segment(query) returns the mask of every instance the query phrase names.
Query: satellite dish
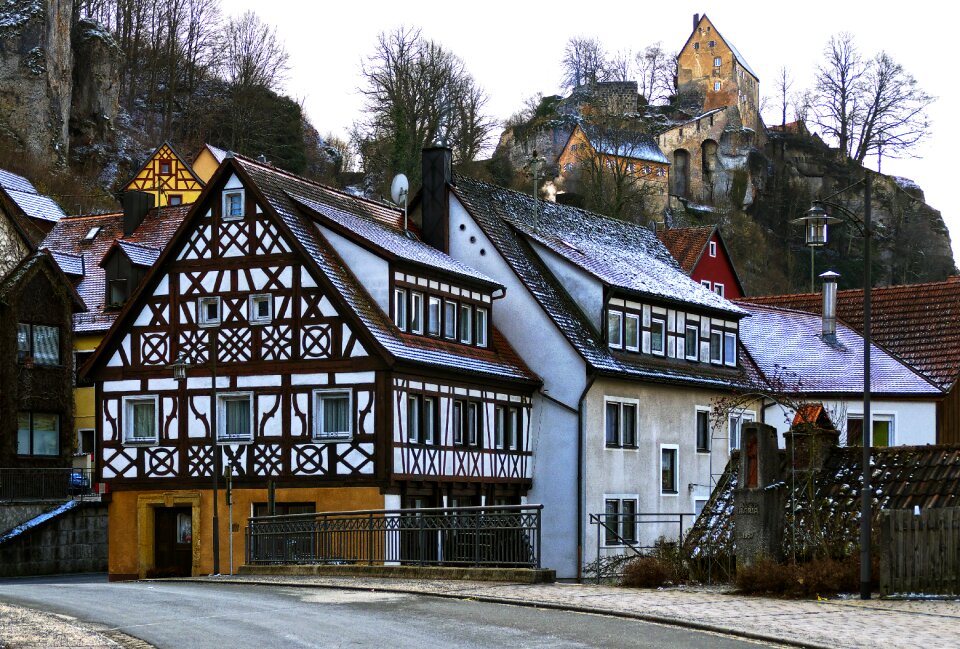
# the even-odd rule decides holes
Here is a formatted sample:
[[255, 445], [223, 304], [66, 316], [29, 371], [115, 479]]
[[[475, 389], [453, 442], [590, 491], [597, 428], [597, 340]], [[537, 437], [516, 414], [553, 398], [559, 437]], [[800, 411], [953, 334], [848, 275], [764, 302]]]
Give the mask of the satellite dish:
[[395, 204], [406, 206], [409, 187], [409, 182], [406, 176], [402, 173], [395, 176], [391, 185], [391, 198]]

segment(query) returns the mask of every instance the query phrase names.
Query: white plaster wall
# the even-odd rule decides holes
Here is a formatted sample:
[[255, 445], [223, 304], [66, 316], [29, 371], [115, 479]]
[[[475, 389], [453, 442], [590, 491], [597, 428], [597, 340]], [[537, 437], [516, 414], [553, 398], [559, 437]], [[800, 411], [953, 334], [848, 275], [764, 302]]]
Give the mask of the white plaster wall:
[[[871, 401], [872, 416], [893, 416], [894, 426], [893, 445], [923, 445], [936, 443], [936, 405], [934, 401], [916, 401], [875, 399]], [[838, 430], [841, 430], [841, 444], [845, 444], [846, 422], [848, 414], [863, 416], [863, 404], [862, 397], [857, 399], [833, 400], [822, 400], [823, 404]], [[795, 414], [794, 410], [776, 405], [766, 409], [766, 423], [777, 428], [779, 445], [782, 449], [785, 444], [783, 435], [789, 428]]]
[[599, 330], [603, 331], [603, 285], [598, 279], [571, 263], [547, 248], [537, 243], [533, 243], [532, 247], [544, 263], [557, 278], [595, 327]]
[[355, 276], [363, 278], [363, 285], [386, 314], [390, 315], [390, 278], [389, 263], [377, 255], [361, 247], [326, 227], [317, 225], [321, 232], [333, 246], [337, 253]]
[[[712, 428], [711, 453], [699, 453], [696, 447], [696, 413], [698, 407], [710, 409], [713, 399], [723, 396], [718, 392], [687, 386], [674, 386], [632, 382], [604, 378], [596, 381], [589, 391], [586, 403], [587, 430], [585, 447], [586, 467], [586, 515], [604, 513], [606, 497], [637, 495], [637, 513], [695, 513], [695, 498], [709, 498], [713, 478], [719, 478], [729, 458], [725, 422], [719, 429]], [[605, 434], [605, 404], [608, 399], [638, 400], [637, 449], [607, 448]], [[677, 494], [661, 494], [661, 444], [678, 446]], [[674, 540], [679, 534], [678, 524], [650, 524], [638, 525], [638, 540], [641, 545], [651, 545], [660, 535]], [[597, 526], [588, 525], [585, 546], [585, 562], [597, 559]], [[601, 532], [601, 555], [623, 553], [622, 547], [605, 547]], [[684, 528], [693, 524], [694, 517], [684, 517]], [[640, 520], [652, 521], [658, 517], [641, 517]]]

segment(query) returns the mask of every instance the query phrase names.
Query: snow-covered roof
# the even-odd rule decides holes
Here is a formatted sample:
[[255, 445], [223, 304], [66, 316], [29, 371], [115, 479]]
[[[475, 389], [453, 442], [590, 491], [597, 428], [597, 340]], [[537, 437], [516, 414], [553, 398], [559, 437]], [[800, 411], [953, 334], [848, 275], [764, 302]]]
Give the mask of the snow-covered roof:
[[12, 201], [29, 217], [47, 221], [55, 222], [66, 215], [58, 204], [49, 197], [39, 193], [31, 182], [22, 176], [5, 170], [0, 169], [0, 186]]
[[502, 288], [500, 283], [427, 244], [379, 221], [356, 215], [334, 206], [326, 205], [291, 193], [291, 198], [321, 217], [333, 222], [371, 246], [396, 258], [422, 266], [458, 276], [471, 282], [478, 281], [489, 284], [493, 287]]
[[0, 168], [0, 186], [7, 190], [19, 191], [37, 193], [36, 189], [29, 180], [24, 177], [6, 170]]
[[83, 277], [85, 272], [85, 263], [81, 255], [58, 251], [49, 251], [57, 264], [66, 275], [74, 277]]
[[581, 124], [581, 128], [594, 150], [601, 154], [619, 157], [636, 159], [665, 164], [670, 164], [669, 160], [660, 149], [653, 137], [647, 134], [637, 133], [624, 130], [605, 130], [593, 125]]
[[217, 162], [221, 162], [229, 156], [229, 152], [209, 144], [205, 144], [205, 146], [217, 161]]
[[129, 241], [121, 240], [117, 240], [115, 245], [123, 251], [134, 265], [148, 267], [152, 266], [158, 258], [161, 252], [159, 248], [134, 243]]
[[[860, 334], [840, 322], [836, 326], [836, 343], [825, 342], [822, 338], [822, 318], [812, 313], [747, 303], [740, 303], [751, 315], [740, 322], [740, 340], [761, 370], [770, 379], [776, 379], [789, 392], [800, 394], [862, 394], [864, 385], [864, 340]], [[901, 394], [938, 396], [943, 393], [940, 389], [881, 348], [871, 345], [871, 390], [877, 394]]]

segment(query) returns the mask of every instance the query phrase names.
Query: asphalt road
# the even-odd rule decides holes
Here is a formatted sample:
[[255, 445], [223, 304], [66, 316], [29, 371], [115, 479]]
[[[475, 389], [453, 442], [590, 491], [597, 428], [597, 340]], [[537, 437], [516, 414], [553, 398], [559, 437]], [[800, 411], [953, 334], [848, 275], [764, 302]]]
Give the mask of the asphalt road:
[[117, 630], [141, 639], [161, 649], [251, 647], [259, 649], [313, 647], [448, 648], [514, 647], [519, 648], [664, 648], [703, 647], [720, 649], [753, 648], [766, 645], [685, 629], [611, 617], [403, 594], [311, 588], [165, 582], [108, 583], [103, 575], [0, 580], [0, 601], [77, 617], [80, 621]]

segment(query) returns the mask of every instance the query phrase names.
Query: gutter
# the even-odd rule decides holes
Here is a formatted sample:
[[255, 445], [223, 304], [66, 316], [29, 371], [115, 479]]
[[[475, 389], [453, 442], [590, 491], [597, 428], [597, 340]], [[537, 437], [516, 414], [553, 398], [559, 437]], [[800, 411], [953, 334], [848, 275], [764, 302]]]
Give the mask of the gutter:
[[585, 541], [584, 536], [585, 493], [584, 476], [585, 421], [584, 412], [585, 399], [596, 379], [596, 374], [590, 372], [588, 376], [588, 380], [578, 401], [578, 432], [577, 455], [577, 576], [578, 583], [582, 580], [583, 554]]

